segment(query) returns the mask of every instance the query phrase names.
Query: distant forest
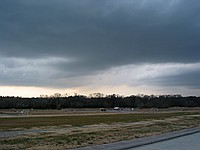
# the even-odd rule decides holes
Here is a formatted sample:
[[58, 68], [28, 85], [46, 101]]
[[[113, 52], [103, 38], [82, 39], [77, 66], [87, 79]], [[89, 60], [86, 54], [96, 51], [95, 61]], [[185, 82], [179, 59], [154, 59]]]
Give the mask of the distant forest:
[[73, 96], [64, 95], [64, 96], [58, 93], [53, 94], [55, 95], [49, 96], [45, 95], [41, 95], [41, 97], [35, 98], [10, 97], [0, 96], [0, 109], [8, 109], [12, 108], [21, 109], [51, 109], [74, 108], [106, 108], [119, 107], [142, 108], [158, 108], [181, 107], [200, 107], [200, 97], [192, 96], [182, 97], [184, 96], [178, 95], [144, 95], [142, 94], [138, 95], [126, 96], [126, 97], [114, 94], [110, 95], [105, 95], [101, 93], [97, 93], [91, 94], [87, 97], [83, 95], [80, 95], [76, 94]]

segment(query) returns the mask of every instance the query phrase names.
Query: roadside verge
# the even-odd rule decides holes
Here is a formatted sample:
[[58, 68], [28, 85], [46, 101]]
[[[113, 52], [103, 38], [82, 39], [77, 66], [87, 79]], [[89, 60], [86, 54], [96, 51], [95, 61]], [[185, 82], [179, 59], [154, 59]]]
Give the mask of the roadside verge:
[[178, 131], [168, 132], [170, 133], [165, 133], [160, 135], [154, 136], [145, 137], [131, 140], [122, 141], [108, 144], [98, 145], [87, 147], [74, 149], [77, 150], [111, 150], [123, 150], [137, 147], [146, 145], [151, 144], [168, 140], [180, 137], [189, 135], [200, 132], [200, 125], [199, 127], [189, 128], [191, 129], [186, 129]]

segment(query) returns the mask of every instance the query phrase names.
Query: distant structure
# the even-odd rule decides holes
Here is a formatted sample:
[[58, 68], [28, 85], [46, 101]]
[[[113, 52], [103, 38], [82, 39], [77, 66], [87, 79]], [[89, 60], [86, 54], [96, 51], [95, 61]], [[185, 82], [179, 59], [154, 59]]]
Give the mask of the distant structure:
[[114, 110], [120, 110], [120, 107], [114, 107]]
[[22, 110], [20, 113], [20, 114], [25, 115], [29, 115], [29, 111], [25, 110]]

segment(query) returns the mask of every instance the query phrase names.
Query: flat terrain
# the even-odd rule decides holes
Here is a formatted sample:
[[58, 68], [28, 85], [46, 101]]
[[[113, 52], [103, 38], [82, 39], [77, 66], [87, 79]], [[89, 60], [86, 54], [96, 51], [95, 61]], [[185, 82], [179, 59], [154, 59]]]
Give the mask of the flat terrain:
[[[154, 109], [147, 109], [130, 111], [129, 109], [125, 109], [122, 111], [115, 111], [111, 109], [104, 112], [99, 111], [99, 109], [76, 109], [54, 110], [0, 110], [1, 114], [0, 121], [0, 149], [67, 149], [86, 146], [90, 145], [101, 144], [119, 141], [153, 135], [157, 135], [171, 131], [194, 127], [200, 125], [200, 113], [199, 108], [173, 108], [169, 109], [164, 109], [160, 110]], [[29, 113], [21, 114], [21, 111]]]

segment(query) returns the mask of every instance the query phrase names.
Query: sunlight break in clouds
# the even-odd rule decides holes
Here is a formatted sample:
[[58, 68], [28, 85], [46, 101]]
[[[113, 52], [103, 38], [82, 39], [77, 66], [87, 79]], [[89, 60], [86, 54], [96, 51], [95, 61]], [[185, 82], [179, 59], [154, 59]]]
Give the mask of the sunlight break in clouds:
[[[185, 81], [181, 77], [193, 72], [199, 72], [200, 68], [200, 63], [189, 64], [171, 63], [165, 64], [150, 64], [130, 65], [112, 68], [100, 73], [92, 75], [80, 77], [74, 77], [70, 79], [73, 81], [68, 81], [66, 77], [66, 80], [63, 80], [63, 85], [66, 84], [66, 88], [59, 88], [51, 87], [53, 88], [43, 87], [26, 87], [2, 86], [0, 92], [4, 95], [9, 95], [10, 92], [14, 95], [20, 96], [20, 94], [24, 96], [38, 96], [41, 94], [47, 95], [51, 95], [58, 92], [62, 94], [68, 93], [68, 94], [72, 95], [76, 93], [87, 95], [91, 93], [99, 92], [107, 94], [112, 94], [112, 93], [124, 95], [129, 95], [141, 93], [148, 94], [175, 94], [190, 95], [190, 93], [197, 95], [199, 94], [199, 89], [195, 86], [199, 86], [199, 82], [196, 82], [197, 85], [191, 84], [193, 85], [187, 84], [187, 86], [182, 85]], [[55, 84], [53, 79], [47, 78], [44, 76], [43, 78], [44, 82], [50, 81]], [[68, 84], [72, 82], [78, 84], [67, 88]], [[166, 83], [171, 77], [171, 81], [176, 80], [175, 84], [171, 83]], [[85, 82], [79, 82], [80, 80]], [[186, 87], [189, 86], [190, 88]]]

